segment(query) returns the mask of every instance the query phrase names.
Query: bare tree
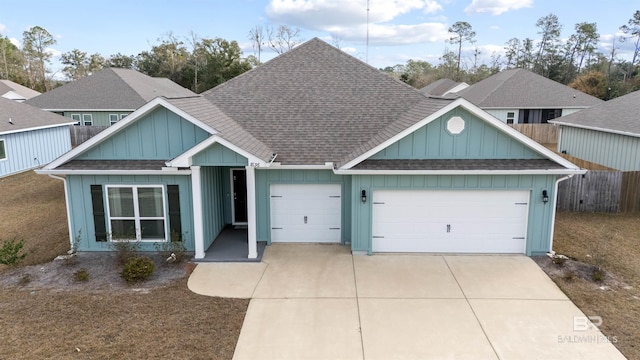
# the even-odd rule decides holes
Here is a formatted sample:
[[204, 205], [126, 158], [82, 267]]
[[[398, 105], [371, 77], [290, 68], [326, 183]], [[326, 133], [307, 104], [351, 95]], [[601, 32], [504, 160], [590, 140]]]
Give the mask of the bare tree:
[[280, 25], [275, 28], [271, 27], [267, 27], [268, 46], [277, 53], [282, 54], [293, 49], [296, 46], [304, 41], [300, 36], [300, 29], [291, 27], [287, 25]]
[[620, 27], [620, 30], [629, 37], [622, 37], [621, 42], [629, 40], [635, 41], [635, 47], [632, 59], [631, 64], [628, 71], [627, 78], [628, 80], [630, 78], [633, 72], [637, 58], [640, 53], [640, 10], [637, 10], [627, 24]]
[[257, 25], [249, 31], [249, 38], [252, 42], [253, 49], [255, 54], [257, 54], [257, 60], [259, 64], [261, 61], [261, 56], [262, 48], [265, 43], [265, 34], [264, 29], [261, 25]]
[[452, 44], [458, 45], [457, 63], [456, 70], [456, 76], [458, 79], [460, 71], [461, 55], [462, 44], [466, 42], [475, 43], [474, 38], [476, 34], [472, 29], [472, 27], [468, 22], [458, 21], [448, 28], [448, 32], [454, 35], [447, 40]]

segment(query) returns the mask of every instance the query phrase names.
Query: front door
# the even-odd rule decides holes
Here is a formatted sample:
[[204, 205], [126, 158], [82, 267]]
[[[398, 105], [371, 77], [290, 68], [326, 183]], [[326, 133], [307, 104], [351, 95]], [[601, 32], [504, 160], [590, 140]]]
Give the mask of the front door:
[[247, 224], [247, 201], [246, 178], [246, 169], [231, 169], [232, 185], [231, 191], [233, 195], [232, 208], [232, 216], [233, 214], [232, 223], [235, 224]]

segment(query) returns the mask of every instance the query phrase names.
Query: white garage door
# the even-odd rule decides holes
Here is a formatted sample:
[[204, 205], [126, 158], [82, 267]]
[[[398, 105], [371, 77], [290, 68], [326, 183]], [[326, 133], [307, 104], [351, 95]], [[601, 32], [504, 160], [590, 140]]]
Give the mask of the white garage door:
[[378, 190], [373, 192], [373, 226], [372, 230], [373, 252], [434, 252], [457, 253], [525, 253], [529, 195], [529, 191], [437, 191], [415, 190]]
[[341, 185], [337, 184], [272, 184], [270, 188], [271, 242], [302, 242], [337, 243], [341, 242]]

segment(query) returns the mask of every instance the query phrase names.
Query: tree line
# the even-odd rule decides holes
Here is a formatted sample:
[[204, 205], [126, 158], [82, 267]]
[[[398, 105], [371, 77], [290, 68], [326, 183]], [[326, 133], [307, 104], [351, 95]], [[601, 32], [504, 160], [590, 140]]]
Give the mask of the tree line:
[[[640, 9], [619, 29], [625, 35], [612, 39], [611, 51], [605, 54], [596, 50], [600, 37], [596, 23], [584, 22], [575, 24], [573, 34], [564, 40], [560, 36], [563, 27], [556, 15], [550, 14], [538, 19], [535, 25], [540, 40], [511, 38], [504, 45], [504, 55], [491, 54], [489, 62], [482, 62], [482, 52], [474, 46], [470, 57], [462, 58], [463, 49], [466, 44], [474, 45], [476, 33], [470, 23], [458, 21], [447, 29], [451, 35], [447, 42], [456, 48], [449, 50], [446, 46], [437, 66], [422, 60], [410, 60], [406, 63], [386, 67], [381, 70], [419, 89], [438, 79], [447, 78], [472, 84], [505, 69], [518, 68], [526, 69], [603, 99], [608, 99], [640, 89]], [[62, 73], [68, 80], [76, 80], [107, 67], [132, 68], [153, 77], [165, 77], [197, 93], [205, 91], [259, 65], [262, 52], [267, 48], [279, 55], [304, 42], [299, 29], [285, 25], [273, 26], [258, 25], [249, 30], [247, 37], [252, 43], [254, 54], [245, 57], [237, 41], [231, 41], [220, 38], [202, 38], [192, 32], [188, 37], [178, 37], [170, 33], [158, 39], [156, 44], [136, 55], [113, 54], [105, 57], [98, 53], [90, 54], [76, 48], [61, 55]], [[10, 80], [41, 92], [62, 84], [48, 67], [53, 55], [47, 50], [58, 42], [45, 28], [35, 26], [23, 33], [22, 47], [18, 48], [5, 36], [0, 35], [0, 78]], [[631, 61], [620, 59], [616, 56], [622, 42], [630, 42], [634, 50]], [[333, 39], [334, 45], [340, 48], [339, 39]]]
[[[550, 14], [539, 19], [535, 24], [539, 37], [538, 41], [528, 37], [524, 39], [512, 38], [505, 43], [503, 56], [493, 53], [488, 64], [479, 63], [481, 51], [474, 46], [471, 56], [464, 65], [462, 57], [462, 45], [475, 43], [475, 32], [468, 22], [456, 22], [448, 30], [451, 35], [448, 42], [456, 47], [454, 52], [446, 48], [437, 66], [424, 61], [410, 60], [406, 63], [388, 67], [382, 70], [415, 87], [420, 88], [438, 79], [447, 78], [472, 84], [505, 69], [520, 68], [529, 70], [553, 80], [565, 84], [602, 99], [609, 99], [640, 89], [640, 9], [632, 17], [618, 29], [625, 35], [613, 38], [610, 52], [605, 54], [596, 50], [600, 38], [596, 23], [584, 22], [575, 24], [573, 34], [563, 40], [560, 35], [563, 27], [556, 15]], [[628, 42], [632, 44], [633, 52], [631, 61], [617, 58], [621, 42]]]

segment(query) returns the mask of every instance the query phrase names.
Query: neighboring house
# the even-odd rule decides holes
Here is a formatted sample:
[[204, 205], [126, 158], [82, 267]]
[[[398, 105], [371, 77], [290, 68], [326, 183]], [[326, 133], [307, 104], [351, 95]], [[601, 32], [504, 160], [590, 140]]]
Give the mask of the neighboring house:
[[0, 97], [0, 177], [9, 175], [42, 166], [52, 161], [71, 149], [70, 136], [68, 127], [73, 123], [66, 118], [43, 111], [35, 107]]
[[201, 259], [224, 227], [230, 224], [247, 226], [249, 259], [257, 257], [257, 242], [320, 242], [344, 244], [356, 253], [401, 252], [494, 253], [543, 254], [551, 250], [557, 183], [568, 176], [586, 172], [491, 116], [464, 99], [431, 98], [316, 38], [200, 95], [187, 98], [157, 98], [44, 168], [38, 173], [65, 176], [71, 238], [82, 233], [79, 251], [110, 250], [109, 242], [137, 237], [145, 250], [154, 250], [153, 243], [168, 241], [171, 233], [185, 234], [186, 247]]
[[134, 70], [117, 68], [106, 68], [101, 71], [51, 90], [27, 101], [28, 104], [65, 116], [84, 126], [109, 126], [116, 123], [141, 106], [158, 96], [175, 97], [192, 96], [196, 94], [165, 78], [153, 78]]
[[603, 102], [602, 100], [524, 69], [510, 69], [491, 76], [458, 92], [459, 95], [507, 124], [516, 123], [546, 123], [552, 119], [567, 115]]
[[26, 87], [9, 80], [0, 80], [0, 97], [1, 97], [19, 102], [23, 102], [40, 94], [39, 92]]
[[459, 83], [449, 79], [439, 79], [418, 90], [425, 95], [440, 96], [444, 96], [451, 93], [456, 93], [470, 86], [464, 82]]
[[558, 150], [572, 156], [622, 171], [640, 171], [640, 90], [602, 103], [577, 113], [557, 119], [551, 122], [560, 126]]

